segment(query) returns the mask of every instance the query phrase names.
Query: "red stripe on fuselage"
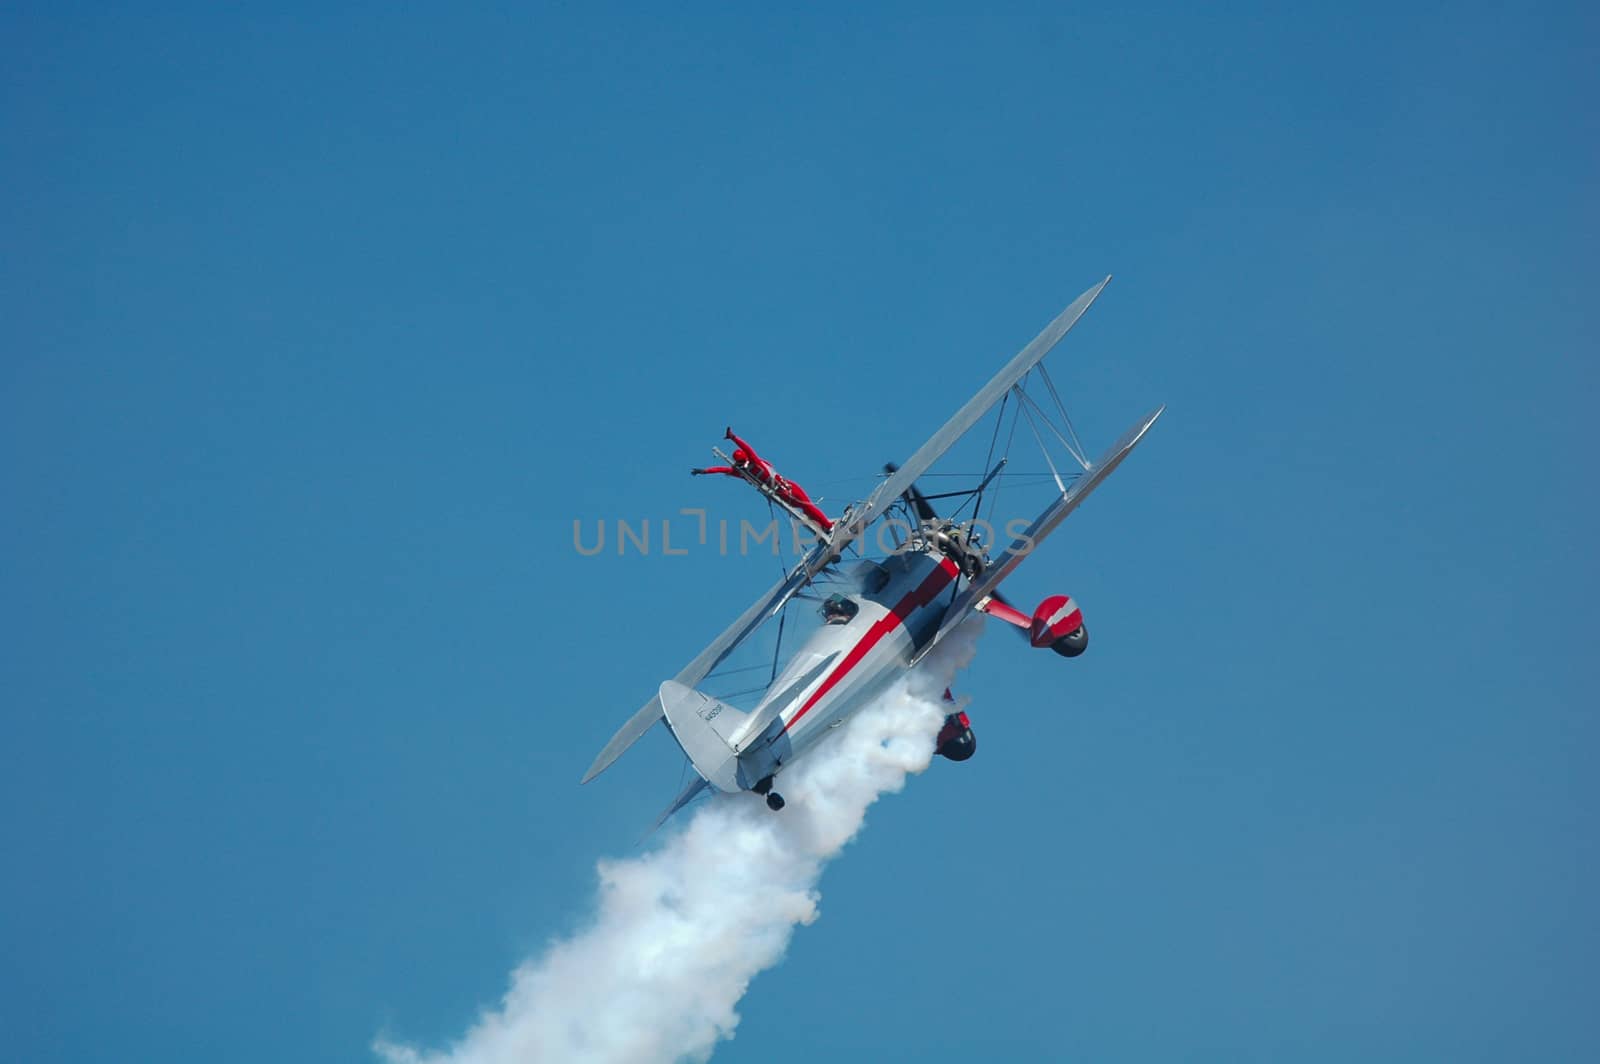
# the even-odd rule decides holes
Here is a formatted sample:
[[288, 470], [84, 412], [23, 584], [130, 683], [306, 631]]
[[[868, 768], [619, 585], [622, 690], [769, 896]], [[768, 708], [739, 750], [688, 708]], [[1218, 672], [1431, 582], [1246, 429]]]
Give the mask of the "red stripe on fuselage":
[[904, 597], [890, 613], [876, 621], [784, 727], [784, 732], [795, 726], [815, 704], [835, 686], [882, 638], [904, 622], [911, 613], [932, 601], [958, 573], [957, 565], [949, 558], [941, 558], [939, 567], [929, 574], [919, 586]]

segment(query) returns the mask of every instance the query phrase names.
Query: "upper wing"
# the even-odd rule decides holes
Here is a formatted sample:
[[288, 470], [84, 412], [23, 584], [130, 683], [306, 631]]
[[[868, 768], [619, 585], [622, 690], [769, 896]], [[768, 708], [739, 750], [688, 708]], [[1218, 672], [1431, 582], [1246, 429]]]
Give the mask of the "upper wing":
[[[793, 594], [808, 583], [816, 573], [826, 566], [829, 556], [824, 545], [819, 545], [781, 581], [760, 598], [673, 678], [678, 682], [693, 688], [716, 667], [748, 636], [780, 610]], [[658, 694], [644, 705], [618, 730], [592, 763], [581, 782], [586, 783], [605, 769], [665, 714]]]
[[831, 542], [832, 554], [838, 554], [864, 531], [866, 527], [899, 499], [927, 469], [1033, 368], [1074, 325], [1110, 281], [1108, 277], [1078, 297], [962, 407], [860, 505], [851, 509], [840, 522]]
[[969, 612], [989, 597], [1019, 564], [1122, 462], [1164, 411], [1164, 406], [1150, 414], [1126, 433], [1035, 520], [1029, 528], [987, 566], [978, 577], [954, 599], [939, 629], [913, 660], [913, 664], [932, 649], [943, 637], [965, 620]]

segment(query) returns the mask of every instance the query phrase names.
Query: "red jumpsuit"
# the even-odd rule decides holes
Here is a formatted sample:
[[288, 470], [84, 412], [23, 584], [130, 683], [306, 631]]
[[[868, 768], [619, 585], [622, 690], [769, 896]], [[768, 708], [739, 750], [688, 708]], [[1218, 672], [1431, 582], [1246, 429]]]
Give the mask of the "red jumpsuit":
[[737, 436], [729, 429], [724, 436], [737, 444], [732, 456], [734, 467], [722, 466], [693, 470], [697, 474], [718, 474], [741, 477], [741, 470], [772, 490], [781, 500], [799, 510], [822, 528], [831, 528], [833, 522], [810, 499], [806, 492], [797, 484], [782, 477], [744, 440]]

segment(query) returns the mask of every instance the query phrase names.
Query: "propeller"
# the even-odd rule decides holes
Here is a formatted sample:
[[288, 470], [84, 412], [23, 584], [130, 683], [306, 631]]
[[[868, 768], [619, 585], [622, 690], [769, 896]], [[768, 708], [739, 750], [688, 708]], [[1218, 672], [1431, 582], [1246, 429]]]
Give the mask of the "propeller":
[[[936, 521], [940, 518], [927, 498], [913, 483], [904, 493], [903, 498], [912, 509], [920, 521]], [[997, 590], [989, 596], [995, 601], [1008, 607], [1012, 604]], [[899, 469], [893, 462], [884, 464], [884, 472], [888, 475], [892, 475]], [[1018, 632], [1026, 642], [1029, 638], [1029, 631], [1019, 628]]]

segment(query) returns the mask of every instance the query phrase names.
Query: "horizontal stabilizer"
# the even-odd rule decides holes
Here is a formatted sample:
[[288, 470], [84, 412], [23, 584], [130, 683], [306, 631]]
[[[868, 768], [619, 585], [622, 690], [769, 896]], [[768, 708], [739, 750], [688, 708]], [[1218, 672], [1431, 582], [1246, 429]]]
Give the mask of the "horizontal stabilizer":
[[709, 785], [705, 779], [696, 776], [661, 814], [652, 826], [651, 831], [655, 831], [672, 816], [700, 794]]
[[587, 783], [609, 766], [664, 715], [659, 697], [654, 697], [622, 725], [598, 755], [580, 782]]

